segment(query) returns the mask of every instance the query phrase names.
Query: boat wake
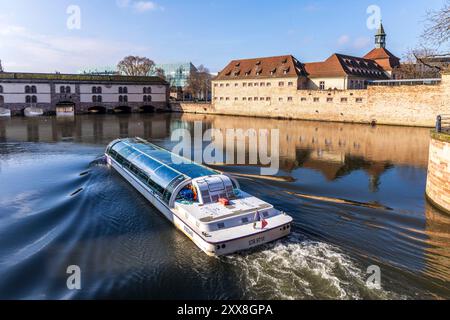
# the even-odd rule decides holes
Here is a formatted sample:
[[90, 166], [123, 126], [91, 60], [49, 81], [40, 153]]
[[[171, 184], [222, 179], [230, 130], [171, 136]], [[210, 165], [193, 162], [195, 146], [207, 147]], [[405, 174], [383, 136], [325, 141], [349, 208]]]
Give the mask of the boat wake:
[[346, 300], [369, 299], [402, 299], [389, 291], [379, 290], [365, 283], [368, 276], [337, 248], [328, 244], [309, 240], [297, 233], [293, 233], [289, 238], [267, 246], [261, 250], [255, 251], [245, 254], [231, 256], [224, 259], [238, 269], [238, 278], [244, 285], [245, 290], [244, 294], [247, 299], [286, 299], [290, 300], [307, 299], [337, 299]]

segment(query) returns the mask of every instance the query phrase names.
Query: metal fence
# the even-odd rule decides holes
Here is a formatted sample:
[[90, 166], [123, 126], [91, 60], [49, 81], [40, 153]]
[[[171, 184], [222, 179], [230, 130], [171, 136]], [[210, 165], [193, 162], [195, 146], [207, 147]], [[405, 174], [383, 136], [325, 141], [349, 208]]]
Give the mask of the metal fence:
[[369, 81], [368, 84], [370, 86], [403, 86], [407, 85], [411, 86], [416, 85], [437, 85], [441, 83], [441, 79], [439, 78], [433, 78], [431, 79], [410, 79], [388, 80], [379, 80]]
[[449, 133], [450, 135], [450, 114], [448, 115], [440, 115], [437, 117], [436, 126], [436, 131], [440, 133]]

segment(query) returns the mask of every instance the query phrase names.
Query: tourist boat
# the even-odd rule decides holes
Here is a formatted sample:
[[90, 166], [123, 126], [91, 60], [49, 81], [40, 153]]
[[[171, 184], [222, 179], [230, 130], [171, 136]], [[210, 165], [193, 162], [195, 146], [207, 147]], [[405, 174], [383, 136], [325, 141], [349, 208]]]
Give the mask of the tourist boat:
[[232, 177], [181, 157], [139, 138], [114, 140], [108, 147], [105, 153], [108, 165], [112, 167], [134, 187], [170, 221], [208, 255], [213, 256], [222, 256], [245, 250], [280, 239], [290, 234], [293, 219], [283, 212], [276, 210], [272, 205], [257, 198], [241, 190], [238, 182]]
[[0, 107], [0, 117], [11, 117], [11, 110], [4, 108]]
[[29, 107], [25, 109], [24, 110], [24, 115], [27, 117], [36, 117], [44, 115], [44, 113], [43, 109], [34, 107]]

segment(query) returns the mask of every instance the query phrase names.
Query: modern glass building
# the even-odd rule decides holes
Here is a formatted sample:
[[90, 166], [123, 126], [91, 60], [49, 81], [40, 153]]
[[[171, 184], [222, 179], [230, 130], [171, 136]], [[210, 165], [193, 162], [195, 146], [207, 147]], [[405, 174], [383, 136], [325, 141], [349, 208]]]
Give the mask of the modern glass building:
[[189, 78], [192, 73], [197, 71], [196, 67], [190, 62], [186, 62], [184, 63], [162, 64], [156, 65], [156, 68], [162, 69], [166, 78], [166, 81], [169, 82], [171, 87], [182, 88], [186, 87], [188, 83]]

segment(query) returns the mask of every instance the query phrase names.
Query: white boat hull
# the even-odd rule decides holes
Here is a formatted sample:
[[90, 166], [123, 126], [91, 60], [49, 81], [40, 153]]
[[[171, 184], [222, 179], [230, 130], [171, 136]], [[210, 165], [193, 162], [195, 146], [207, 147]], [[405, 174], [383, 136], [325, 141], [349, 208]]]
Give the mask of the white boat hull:
[[172, 223], [189, 238], [203, 251], [210, 256], [220, 256], [227, 255], [241, 251], [247, 250], [261, 245], [266, 244], [285, 237], [290, 234], [290, 223], [269, 229], [265, 229], [251, 235], [219, 242], [208, 241], [191, 227], [178, 217], [176, 213], [171, 209], [151, 190], [138, 180], [118, 163], [107, 155], [106, 156], [108, 164], [112, 167], [134, 187], [168, 219]]
[[0, 117], [11, 117], [11, 110], [4, 108], [0, 108]]
[[42, 109], [38, 108], [26, 108], [24, 111], [24, 115], [27, 117], [36, 117], [41, 116], [45, 113], [44, 112]]

